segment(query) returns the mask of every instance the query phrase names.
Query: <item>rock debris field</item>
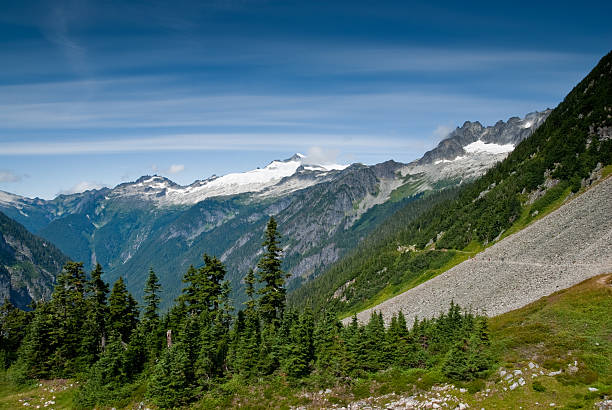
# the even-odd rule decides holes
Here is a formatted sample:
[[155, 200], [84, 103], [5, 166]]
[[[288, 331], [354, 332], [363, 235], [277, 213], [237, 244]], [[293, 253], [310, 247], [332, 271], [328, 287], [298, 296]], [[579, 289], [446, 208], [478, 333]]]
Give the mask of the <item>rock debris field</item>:
[[[386, 322], [390, 321], [391, 316], [401, 310], [406, 316], [407, 322], [411, 324], [414, 318], [434, 317], [447, 310], [452, 300], [463, 308], [489, 316], [494, 316], [519, 308], [561, 289], [567, 288], [596, 275], [612, 271], [612, 177], [607, 179], [521, 231], [506, 238], [477, 255], [442, 274], [416, 287], [358, 314], [359, 322], [368, 322], [372, 311], [382, 312]], [[343, 321], [347, 323], [352, 319], [348, 318]]]

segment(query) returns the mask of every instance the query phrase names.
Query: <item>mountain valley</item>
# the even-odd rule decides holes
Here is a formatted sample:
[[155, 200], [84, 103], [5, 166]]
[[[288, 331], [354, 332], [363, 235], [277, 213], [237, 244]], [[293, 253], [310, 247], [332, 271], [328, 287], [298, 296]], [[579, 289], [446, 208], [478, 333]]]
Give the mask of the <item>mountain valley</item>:
[[477, 122], [466, 122], [418, 160], [405, 165], [392, 161], [370, 166], [362, 165], [312, 164], [301, 153], [283, 161], [274, 161], [264, 168], [197, 181], [188, 186], [180, 186], [162, 176], [146, 176], [111, 189], [107, 188], [69, 195], [61, 195], [52, 200], [28, 199], [0, 191], [0, 209], [33, 232], [51, 241], [75, 261], [83, 261], [89, 271], [98, 262], [104, 267], [106, 280], [111, 283], [122, 276], [131, 292], [140, 298], [148, 267], [152, 267], [159, 275], [162, 284], [164, 305], [168, 306], [181, 291], [180, 277], [190, 264], [200, 265], [203, 252], [216, 255], [226, 264], [238, 307], [244, 299], [242, 278], [256, 262], [261, 238], [255, 232], [262, 231], [268, 216], [275, 216], [279, 223], [279, 230], [289, 241], [284, 244], [285, 258], [283, 268], [293, 276], [288, 289], [296, 289], [322, 272], [353, 248], [389, 215], [430, 193], [471, 181], [508, 155], [516, 144], [533, 133], [548, 117], [550, 110], [528, 114], [522, 119], [515, 117], [486, 128]]

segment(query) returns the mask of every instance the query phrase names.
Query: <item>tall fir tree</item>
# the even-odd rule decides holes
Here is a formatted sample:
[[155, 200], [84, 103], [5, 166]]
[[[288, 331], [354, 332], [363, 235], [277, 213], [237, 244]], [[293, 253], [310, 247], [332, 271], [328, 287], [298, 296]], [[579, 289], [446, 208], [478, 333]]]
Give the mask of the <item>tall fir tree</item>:
[[258, 269], [259, 281], [263, 285], [258, 292], [261, 296], [259, 300], [259, 309], [260, 315], [266, 324], [277, 324], [283, 314], [286, 301], [285, 279], [289, 276], [284, 274], [281, 268], [282, 262], [281, 258], [282, 252], [280, 245], [280, 235], [277, 230], [277, 223], [272, 216], [267, 225], [265, 233], [265, 239], [262, 245], [265, 249], [264, 254], [257, 265]]
[[138, 314], [137, 303], [127, 289], [122, 277], [120, 277], [113, 286], [109, 299], [109, 327], [118, 332], [123, 342], [128, 343], [131, 334], [138, 322]]
[[145, 306], [143, 314], [143, 321], [147, 324], [153, 326], [157, 323], [159, 319], [158, 310], [160, 302], [159, 291], [161, 287], [159, 280], [152, 267], [150, 268], [149, 275], [144, 288], [144, 295], [143, 299], [145, 303]]
[[218, 258], [203, 254], [204, 266], [198, 269], [191, 266], [183, 277], [183, 282], [187, 284], [184, 289], [180, 299], [184, 301], [190, 313], [197, 315], [204, 311], [217, 311], [219, 307], [223, 302], [223, 298], [227, 296], [225, 293], [226, 287], [223, 281], [226, 274], [226, 268]]
[[26, 312], [14, 306], [6, 299], [4, 303], [0, 308], [0, 371], [10, 366], [17, 358], [17, 351], [26, 333], [26, 329], [33, 316], [33, 312]]
[[53, 326], [50, 339], [52, 353], [49, 359], [53, 373], [56, 377], [64, 377], [72, 374], [77, 368], [77, 361], [80, 351], [83, 333], [83, 326], [86, 315], [85, 292], [86, 278], [82, 263], [68, 262], [59, 276], [55, 290], [52, 296], [50, 304]]
[[105, 345], [108, 336], [106, 329], [109, 312], [107, 301], [109, 291], [109, 287], [101, 278], [103, 273], [101, 265], [97, 264], [90, 274], [90, 279], [86, 285], [86, 317], [84, 325], [83, 338], [81, 342], [81, 351], [80, 356], [83, 366], [91, 365], [97, 360]]

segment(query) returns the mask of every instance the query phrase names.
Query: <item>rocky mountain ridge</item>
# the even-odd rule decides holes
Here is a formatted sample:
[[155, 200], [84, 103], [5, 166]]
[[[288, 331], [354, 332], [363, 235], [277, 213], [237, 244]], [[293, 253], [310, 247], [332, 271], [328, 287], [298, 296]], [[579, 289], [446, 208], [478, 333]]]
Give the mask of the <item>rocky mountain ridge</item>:
[[458, 127], [442, 140], [436, 148], [427, 152], [416, 162], [420, 165], [430, 164], [439, 161], [453, 161], [471, 152], [488, 152], [494, 154], [510, 152], [520, 142], [531, 135], [546, 119], [552, 111], [550, 108], [540, 112], [527, 113], [524, 118], [512, 117], [506, 122], [500, 120], [493, 126], [484, 127], [479, 121], [474, 122], [466, 121], [462, 126]]
[[[417, 161], [407, 164], [390, 161], [370, 166], [364, 165], [314, 164], [300, 153], [282, 161], [273, 161], [264, 168], [197, 181], [185, 187], [161, 176], [144, 176], [133, 182], [123, 183], [116, 187], [59, 196], [53, 200], [31, 199], [0, 192], [0, 209], [35, 233], [53, 242], [74, 260], [84, 261], [87, 269], [99, 262], [106, 268], [106, 280], [113, 281], [122, 275], [132, 292], [139, 296], [149, 265], [157, 270], [169, 301], [181, 288], [180, 277], [190, 264], [199, 264], [203, 252], [219, 255], [227, 265], [237, 301], [241, 300], [241, 278], [256, 262], [265, 220], [274, 215], [285, 238], [285, 270], [292, 274], [291, 288], [315, 276], [353, 247], [387, 216], [418, 197], [421, 192], [441, 189], [477, 177], [508, 154], [508, 150], [501, 152], [469, 148], [475, 138], [481, 138], [484, 134], [463, 130], [465, 145], [462, 157], [451, 160]], [[519, 140], [534, 131], [541, 121], [511, 120], [507, 123], [501, 122], [485, 133], [489, 145], [495, 143], [497, 134], [506, 142]]]

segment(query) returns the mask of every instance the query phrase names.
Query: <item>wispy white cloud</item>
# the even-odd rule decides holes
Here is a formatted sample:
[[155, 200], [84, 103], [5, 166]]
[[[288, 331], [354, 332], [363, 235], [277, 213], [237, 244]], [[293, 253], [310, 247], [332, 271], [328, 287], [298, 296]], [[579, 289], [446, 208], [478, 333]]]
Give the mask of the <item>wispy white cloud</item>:
[[97, 182], [85, 181], [81, 181], [68, 189], [58, 191], [58, 195], [63, 194], [67, 195], [70, 194], [79, 193], [94, 189], [100, 189], [108, 186], [102, 183]]
[[338, 163], [338, 157], [340, 154], [340, 149], [332, 149], [325, 147], [317, 146], [313, 146], [308, 149], [306, 156], [302, 161], [305, 164], [325, 165]]
[[446, 72], [481, 71], [503, 66], [522, 66], [526, 64], [536, 64], [556, 62], [570, 62], [586, 56], [575, 53], [567, 53], [542, 50], [520, 50], [476, 49], [397, 47], [382, 46], [365, 44], [351, 47], [342, 46], [322, 48], [312, 48], [310, 53], [306, 50], [302, 53], [294, 53], [299, 58], [312, 59], [319, 66], [319, 70], [334, 70], [346, 72]]
[[291, 149], [297, 146], [324, 146], [331, 150], [339, 149], [348, 145], [353, 149], [382, 149], [386, 151], [396, 148], [420, 148], [424, 146], [421, 141], [404, 141], [379, 135], [286, 133], [281, 134], [263, 133], [215, 133], [203, 134], [177, 134], [154, 137], [77, 140], [55, 142], [33, 141], [14, 141], [0, 142], [0, 155], [52, 155], [108, 153], [176, 151], [212, 151], [216, 150], [253, 151], [287, 149]]
[[116, 97], [91, 101], [31, 102], [15, 102], [10, 96], [20, 95], [16, 89], [6, 94], [0, 86], [0, 138], [3, 129], [74, 129], [93, 128], [97, 129], [171, 127], [298, 127], [355, 128], [359, 122], [368, 121], [372, 126], [391, 121], [400, 121], [408, 115], [453, 112], [474, 120], [475, 115], [482, 117], [489, 113], [503, 111], [519, 116], [525, 104], [546, 109], [544, 102], [519, 100], [496, 97], [476, 96], [467, 94], [413, 91], [304, 95], [267, 95], [255, 94], [172, 97], [162, 94], [147, 95], [148, 99], [120, 99]]
[[17, 174], [9, 170], [0, 170], [0, 182], [19, 182], [23, 180], [24, 175]]
[[167, 169], [167, 173], [173, 175], [181, 172], [184, 171], [185, 167], [183, 164], [173, 164]]
[[438, 142], [447, 137], [449, 133], [453, 131], [454, 129], [452, 126], [448, 125], [438, 125], [435, 129], [432, 134], [432, 136], [435, 142]]

